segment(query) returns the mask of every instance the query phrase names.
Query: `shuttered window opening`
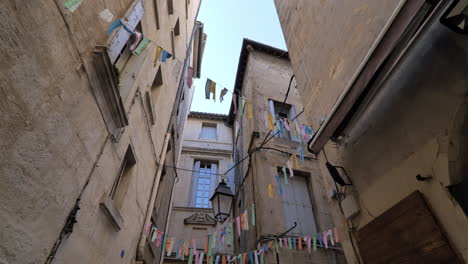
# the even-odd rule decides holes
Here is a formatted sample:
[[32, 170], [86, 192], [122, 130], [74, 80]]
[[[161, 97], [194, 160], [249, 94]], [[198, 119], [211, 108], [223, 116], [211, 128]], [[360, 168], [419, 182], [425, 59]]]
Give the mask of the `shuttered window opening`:
[[189, 206], [199, 208], [212, 208], [211, 203], [209, 200], [211, 197], [217, 184], [218, 180], [217, 174], [218, 170], [218, 166], [216, 163], [209, 161], [194, 161], [194, 170], [192, 178], [192, 182], [190, 192], [190, 197]]
[[212, 139], [216, 140], [217, 136], [217, 129], [216, 124], [206, 123], [202, 123], [201, 133], [200, 138], [203, 139]]
[[297, 227], [292, 230], [288, 235], [293, 235], [297, 236], [317, 233], [316, 224], [311, 201], [306, 177], [302, 176], [296, 176], [292, 178], [288, 178], [289, 184], [282, 184], [283, 192], [281, 198], [284, 216], [285, 225], [285, 229], [288, 229], [293, 226], [295, 221], [297, 223]]

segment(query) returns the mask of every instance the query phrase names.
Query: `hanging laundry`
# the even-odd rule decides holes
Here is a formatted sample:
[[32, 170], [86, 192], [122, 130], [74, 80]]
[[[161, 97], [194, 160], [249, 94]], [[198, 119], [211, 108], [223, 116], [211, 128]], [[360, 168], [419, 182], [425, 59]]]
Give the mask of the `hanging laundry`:
[[210, 93], [212, 93], [214, 102], [216, 102], [216, 82], [212, 81], [210, 85]]
[[290, 176], [291, 178], [295, 176], [294, 175], [293, 169], [292, 169], [290, 160], [287, 161], [287, 166], [289, 170]]
[[146, 48], [148, 45], [150, 41], [148, 38], [144, 37], [138, 45], [138, 47], [131, 53], [135, 55], [140, 55]]
[[164, 62], [168, 59], [172, 57], [172, 55], [170, 53], [163, 49], [161, 55], [160, 59], [161, 59], [162, 62]]
[[220, 102], [223, 102], [225, 94], [226, 95], [228, 91], [228, 89], [224, 88], [223, 88], [220, 93]]
[[203, 261], [205, 253], [204, 252], [200, 252], [199, 261], [198, 263], [201, 264], [203, 264]]
[[268, 122], [269, 128], [270, 130], [274, 130], [274, 124], [273, 117], [271, 113], [268, 113]]
[[327, 230], [327, 237], [330, 237], [330, 242], [333, 247], [335, 244], [333, 236], [333, 232], [330, 228], [330, 230]]
[[192, 264], [193, 260], [193, 249], [190, 249], [189, 255], [188, 264]]
[[238, 110], [239, 118], [242, 118], [243, 112], [244, 103], [244, 99], [240, 94], [238, 97]]
[[240, 216], [241, 222], [241, 226], [242, 230], [246, 230], [246, 223], [245, 214], [243, 213], [242, 212]]
[[328, 248], [327, 233], [327, 231], [323, 231], [322, 234], [322, 239], [323, 243], [325, 246], [325, 248]]
[[281, 183], [279, 174], [278, 174], [275, 176], [278, 187], [278, 190], [281, 196], [283, 194], [282, 185]]
[[284, 167], [282, 167], [282, 170], [284, 177], [285, 184], [289, 184], [287, 175], [286, 168]]
[[205, 86], [205, 99], [210, 99], [211, 87], [212, 80], [211, 80], [207, 78]]
[[154, 61], [154, 67], [155, 67], [157, 63], [160, 59], [161, 54], [163, 50], [162, 47], [161, 48], [158, 44], [157, 47], [154, 60], [153, 63]]
[[130, 51], [134, 51], [137, 47], [141, 40], [143, 35], [141, 35], [143, 34], [137, 31], [135, 31], [134, 36], [135, 39], [133, 43], [129, 48]]
[[300, 154], [300, 160], [303, 161], [304, 161], [304, 152], [302, 147], [302, 143], [298, 148], [298, 150]]
[[232, 96], [232, 100], [234, 107], [234, 109], [233, 114], [237, 114], [237, 96], [234, 92]]
[[[109, 27], [106, 34], [111, 35], [114, 30], [123, 25], [122, 22], [123, 21], [119, 18], [115, 20]], [[70, 0], [66, 2], [72, 2], [77, 0]]]
[[252, 104], [249, 102], [246, 103], [247, 119], [252, 119], [253, 117], [253, 113]]
[[167, 248], [166, 246], [167, 256], [170, 256], [172, 251], [173, 245], [174, 247], [175, 238], [173, 238], [169, 237], [167, 243], [168, 243], [167, 246], [168, 244]]
[[233, 245], [233, 225], [231, 221], [227, 226], [226, 231], [226, 245]]
[[272, 185], [270, 183], [268, 186], [268, 194], [270, 198], [271, 198], [275, 197], [273, 195]]
[[241, 234], [241, 227], [240, 218], [238, 215], [236, 218], [237, 230], [238, 236], [242, 235]]
[[290, 131], [290, 127], [287, 119], [285, 118], [284, 117], [283, 122], [284, 126], [287, 131]]
[[245, 226], [244, 230], [249, 230], [249, 221], [248, 212], [247, 208], [244, 212], [245, 222]]
[[256, 225], [255, 212], [255, 206], [252, 202], [252, 210], [251, 208], [252, 212], [251, 210], [252, 218], [252, 226], [255, 226]]
[[188, 67], [187, 74], [187, 85], [190, 89], [191, 88], [193, 81], [193, 69], [190, 67]]
[[338, 230], [335, 226], [335, 228], [333, 228], [333, 232], [335, 237], [335, 242], [337, 242], [338, 244], [339, 240]]

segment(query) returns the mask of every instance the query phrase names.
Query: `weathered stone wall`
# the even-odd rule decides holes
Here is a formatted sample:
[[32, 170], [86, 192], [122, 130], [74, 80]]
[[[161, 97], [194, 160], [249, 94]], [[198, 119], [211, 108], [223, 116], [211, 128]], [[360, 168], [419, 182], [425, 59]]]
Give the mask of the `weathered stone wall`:
[[[235, 239], [237, 250], [241, 252], [255, 249], [258, 242], [265, 238], [281, 234], [292, 226], [285, 226], [284, 215], [280, 194], [278, 192], [278, 185], [275, 178], [277, 174], [277, 167], [284, 167], [290, 155], [270, 150], [263, 150], [254, 154], [251, 161], [252, 168], [240, 191], [239, 196], [234, 205], [234, 214], [238, 215], [248, 208], [250, 214], [251, 203], [255, 204], [256, 218], [257, 223], [255, 227], [251, 226], [248, 231], [244, 231], [239, 240]], [[269, 112], [268, 100], [272, 99], [279, 102], [283, 102], [287, 91], [290, 79], [293, 74], [289, 59], [277, 57], [262, 51], [258, 51], [254, 48], [249, 53], [242, 88], [242, 94], [248, 102], [252, 103], [253, 108], [260, 107]], [[312, 204], [317, 230], [321, 231], [333, 228], [333, 223], [320, 173], [319, 166], [312, 156], [306, 153], [306, 161], [301, 161], [299, 170], [308, 174], [307, 180], [310, 197]], [[260, 146], [269, 131], [254, 109], [254, 115], [253, 119], [247, 119], [244, 112], [242, 119], [242, 132], [235, 146], [240, 150], [242, 144], [243, 150], [241, 158], [247, 154], [252, 140], [252, 147]], [[329, 263], [344, 263], [343, 253], [333, 250], [323, 250], [319, 249], [319, 253], [309, 254], [304, 252], [280, 249], [280, 263], [314, 263], [322, 261]], [[285, 138], [274, 138], [264, 146], [292, 153], [298, 153], [299, 142], [295, 142]], [[295, 106], [297, 113], [302, 112], [303, 102], [294, 79], [286, 103]], [[265, 259], [266, 263], [276, 263], [276, 257], [274, 253], [269, 253]], [[307, 111], [296, 118], [300, 124], [305, 124], [307, 120]], [[270, 183], [273, 187], [274, 198], [269, 198], [267, 188]], [[243, 164], [243, 172], [247, 172], [248, 164], [248, 159]], [[259, 137], [252, 136], [254, 132], [259, 132]], [[238, 125], [233, 129], [239, 129]], [[242, 173], [241, 178], [246, 176]]]
[[[466, 261], [468, 257], [466, 234], [468, 230], [466, 216], [458, 204], [448, 191], [447, 186], [458, 183], [467, 177], [464, 172], [466, 167], [466, 115], [467, 111], [466, 94], [468, 87], [467, 70], [468, 62], [467, 37], [454, 33], [434, 19], [425, 33], [419, 38], [375, 96], [365, 107], [360, 109], [344, 132], [342, 145], [330, 142], [324, 148], [328, 159], [334, 164], [344, 166], [355, 184], [349, 191], [357, 196], [362, 213], [353, 221], [359, 229], [417, 189], [422, 192], [457, 254]], [[302, 95], [311, 102], [306, 109], [315, 128], [319, 125], [317, 120], [327, 115], [331, 106], [348, 82], [388, 17], [393, 12], [396, 1], [349, 1], [342, 3], [329, 1], [315, 2], [277, 0], [276, 5]], [[348, 229], [336, 202], [330, 202], [335, 222], [340, 228], [341, 233], [346, 234]], [[335, 187], [325, 167], [325, 158], [322, 152], [319, 156], [319, 162], [326, 189], [331, 191]], [[343, 246], [349, 263], [357, 262], [347, 234], [343, 238]], [[415, 179], [417, 174], [434, 177], [428, 182], [420, 182]], [[312, 19], [313, 23], [304, 23], [306, 15]], [[320, 12], [316, 9], [320, 3]], [[339, 54], [330, 53], [338, 50]]]
[[[141, 55], [142, 64], [123, 101], [129, 122], [117, 142], [110, 135], [97, 104], [91, 86], [98, 85], [92, 81], [91, 51], [97, 45], [105, 45], [108, 37], [106, 31], [110, 23], [100, 18], [98, 13], [107, 8], [118, 17], [124, 14], [133, 1], [127, 0], [102, 2], [84, 1], [73, 14], [63, 7], [63, 1], [35, 2], [23, 2], [5, 1], [0, 4], [1, 19], [5, 27], [1, 28], [0, 97], [0, 144], [2, 148], [0, 159], [0, 205], [0, 263], [44, 263], [61, 232], [68, 215], [80, 196], [80, 207], [73, 233], [62, 241], [53, 263], [113, 263], [122, 261], [129, 263], [135, 259], [136, 250], [157, 166], [156, 161], [160, 155], [180, 76], [174, 70], [178, 61], [184, 61], [199, 1], [191, 1], [187, 18], [184, 4], [174, 1], [175, 15], [168, 15], [165, 1], [158, 1], [161, 29], [155, 29], [154, 1], [144, 1], [145, 13], [142, 20], [143, 33], [166, 49], [171, 50], [170, 31], [179, 16], [181, 33], [177, 44], [177, 60], [169, 60], [161, 66], [164, 82], [158, 96], [153, 96], [156, 125], [149, 124], [148, 111], [144, 95], [149, 91], [158, 67], [153, 67], [155, 47], [152, 43]], [[137, 163], [131, 173], [127, 192], [120, 211], [125, 223], [121, 231], [117, 231], [100, 208], [102, 198], [109, 194], [120, 167], [122, 159], [129, 144], [134, 148]]]

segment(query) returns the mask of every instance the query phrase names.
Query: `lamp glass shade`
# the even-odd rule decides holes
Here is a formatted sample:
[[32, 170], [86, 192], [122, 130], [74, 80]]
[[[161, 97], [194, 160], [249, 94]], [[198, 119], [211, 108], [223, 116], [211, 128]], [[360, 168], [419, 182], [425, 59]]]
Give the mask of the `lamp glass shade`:
[[233, 199], [234, 195], [223, 180], [218, 186], [210, 200], [211, 201], [214, 213], [214, 217], [218, 222], [223, 223], [229, 217]]

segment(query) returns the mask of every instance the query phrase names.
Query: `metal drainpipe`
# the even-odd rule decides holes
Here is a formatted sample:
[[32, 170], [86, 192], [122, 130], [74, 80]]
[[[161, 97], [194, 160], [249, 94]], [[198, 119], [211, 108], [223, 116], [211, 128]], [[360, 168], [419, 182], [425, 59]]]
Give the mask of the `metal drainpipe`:
[[157, 169], [155, 179], [153, 183], [150, 200], [145, 218], [144, 224], [142, 229], [139, 243], [137, 251], [137, 260], [143, 260], [145, 243], [146, 237], [145, 231], [146, 227], [150, 222], [158, 190], [162, 172], [163, 168], [160, 164], [164, 164], [166, 156], [168, 143], [170, 138], [170, 134], [166, 133], [164, 142], [159, 161], [159, 165]]

